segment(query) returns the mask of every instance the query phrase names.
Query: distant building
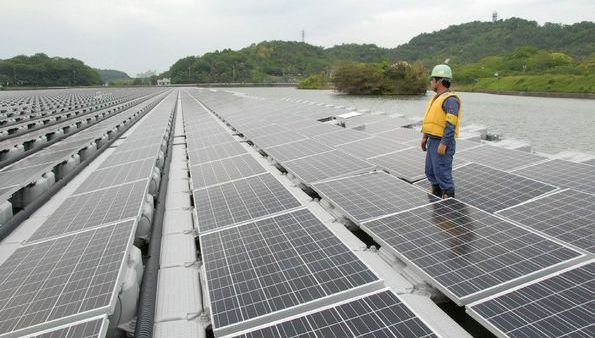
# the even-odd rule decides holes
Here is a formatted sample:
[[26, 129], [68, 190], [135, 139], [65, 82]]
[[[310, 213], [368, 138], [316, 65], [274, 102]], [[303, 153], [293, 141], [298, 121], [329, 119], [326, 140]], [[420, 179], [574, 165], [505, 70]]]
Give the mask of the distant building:
[[162, 78], [157, 80], [157, 86], [167, 86], [171, 85], [171, 82], [170, 78]]

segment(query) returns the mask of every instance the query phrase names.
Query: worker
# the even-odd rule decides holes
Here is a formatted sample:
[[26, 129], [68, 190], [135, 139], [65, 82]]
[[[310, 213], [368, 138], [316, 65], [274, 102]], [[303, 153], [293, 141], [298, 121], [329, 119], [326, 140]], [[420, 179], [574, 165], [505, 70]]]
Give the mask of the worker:
[[448, 65], [440, 64], [433, 68], [430, 79], [430, 88], [437, 93], [428, 103], [422, 125], [422, 132], [421, 149], [426, 152], [425, 174], [432, 186], [431, 193], [441, 198], [455, 197], [455, 188], [452, 176], [452, 163], [456, 148], [455, 139], [458, 135], [461, 116], [461, 100], [455, 93], [450, 91], [452, 76], [452, 70]]

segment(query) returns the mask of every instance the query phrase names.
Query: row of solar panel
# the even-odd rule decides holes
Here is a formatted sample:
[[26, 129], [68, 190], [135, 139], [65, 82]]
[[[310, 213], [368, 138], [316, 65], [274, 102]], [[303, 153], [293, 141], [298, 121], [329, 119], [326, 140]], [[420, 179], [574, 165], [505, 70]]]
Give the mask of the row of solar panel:
[[[551, 161], [536, 155], [468, 143], [458, 142], [464, 145], [461, 155], [467, 153], [468, 161], [483, 162], [490, 167], [472, 163], [455, 170], [455, 178], [459, 183], [457, 189], [471, 204], [488, 211], [504, 210], [500, 213], [513, 219], [513, 215], [524, 217], [521, 223], [590, 252], [582, 253], [478, 209], [455, 200], [449, 200], [422, 206], [434, 200], [415, 188], [383, 174], [361, 175], [313, 184], [313, 188], [339, 207], [353, 220], [358, 222], [382, 244], [393, 249], [395, 253], [418, 268], [434, 284], [460, 304], [465, 304], [532, 278], [533, 279], [577, 262], [592, 252], [593, 224], [593, 195], [567, 189], [548, 195], [557, 187], [496, 169], [514, 170], [530, 177], [525, 171], [540, 172], [539, 178], [561, 186], [590, 187], [578, 184], [573, 178], [592, 180], [593, 168], [586, 165], [563, 161]], [[340, 163], [340, 156], [333, 156], [333, 151], [311, 140], [298, 141], [264, 149], [286, 165], [292, 161], [292, 156], [299, 158], [315, 158], [317, 152], [324, 163], [320, 171], [329, 172], [325, 167]], [[584, 333], [593, 321], [585, 310], [589, 306], [579, 302], [578, 307], [565, 308], [566, 312], [575, 317], [574, 325], [565, 325], [569, 332]], [[226, 118], [227, 101], [211, 99], [220, 108], [219, 113]], [[409, 164], [411, 157], [402, 158], [393, 165], [402, 170], [400, 164]], [[585, 290], [592, 293], [593, 273], [585, 278], [591, 283]], [[322, 166], [309, 162], [310, 168], [303, 171], [309, 173]], [[265, 108], [245, 112], [250, 117]], [[555, 288], [543, 297], [557, 295]], [[411, 148], [410, 153], [424, 154]], [[541, 205], [536, 214], [534, 204]], [[399, 213], [386, 217], [374, 219], [392, 213]], [[258, 120], [253, 125], [266, 123]], [[545, 333], [558, 332], [544, 329]], [[564, 312], [553, 314], [564, 316]]]
[[[314, 335], [320, 337], [374, 334], [392, 335], [396, 332], [409, 332], [417, 336], [433, 336], [432, 331], [390, 291], [381, 290], [382, 281], [308, 210], [303, 208], [293, 195], [247, 153], [226, 159], [192, 166], [192, 181], [195, 186], [194, 195], [200, 238], [202, 258], [204, 263], [214, 331], [216, 336], [240, 334], [245, 337]], [[217, 128], [209, 122], [212, 118], [195, 105], [191, 96], [182, 101], [188, 140], [196, 139], [200, 135], [215, 141], [213, 130]]]
[[[40, 336], [98, 337], [106, 332], [105, 315], [112, 314], [121, 283], [122, 274], [149, 186], [150, 171], [143, 169], [140, 175], [120, 171], [120, 166], [114, 159], [122, 159], [127, 163], [142, 163], [142, 168], [155, 165], [158, 152], [169, 130], [178, 92], [172, 92], [162, 101], [106, 160], [102, 166], [89, 175], [72, 197], [68, 198], [43, 222], [26, 243], [0, 265], [0, 337], [11, 337], [35, 333]], [[150, 146], [154, 150], [147, 153], [147, 158], [132, 162], [120, 155]], [[79, 322], [102, 314], [104, 318], [82, 323]]]

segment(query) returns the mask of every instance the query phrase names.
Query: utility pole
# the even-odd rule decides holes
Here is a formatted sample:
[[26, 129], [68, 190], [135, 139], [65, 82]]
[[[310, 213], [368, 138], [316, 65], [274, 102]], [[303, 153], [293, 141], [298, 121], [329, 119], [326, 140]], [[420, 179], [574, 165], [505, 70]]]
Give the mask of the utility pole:
[[305, 30], [303, 30], [301, 31], [301, 35], [302, 43], [306, 42], [305, 41]]
[[189, 63], [188, 70], [188, 83], [192, 82], [190, 80], [190, 70], [191, 66]]
[[76, 82], [76, 71], [77, 70], [73, 69], [73, 81], [72, 85], [74, 86]]

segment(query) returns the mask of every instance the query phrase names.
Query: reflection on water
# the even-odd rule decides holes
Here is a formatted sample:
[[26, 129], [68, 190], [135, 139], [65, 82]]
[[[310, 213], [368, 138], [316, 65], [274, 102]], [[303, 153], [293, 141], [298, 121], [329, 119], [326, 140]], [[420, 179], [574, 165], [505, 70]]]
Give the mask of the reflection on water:
[[[534, 150], [551, 154], [566, 150], [595, 151], [595, 100], [583, 99], [548, 98], [528, 97], [474, 93], [459, 93], [463, 101], [463, 112], [462, 121], [463, 125], [478, 124], [486, 127], [491, 134], [500, 134], [505, 138], [513, 138], [529, 142]], [[361, 109], [391, 113], [398, 113], [414, 117], [422, 117], [429, 96], [353, 96], [335, 93], [330, 90], [298, 90], [294, 88], [236, 88], [235, 90], [262, 97], [279, 98], [287, 97], [300, 98], [323, 103], [328, 103]]]

